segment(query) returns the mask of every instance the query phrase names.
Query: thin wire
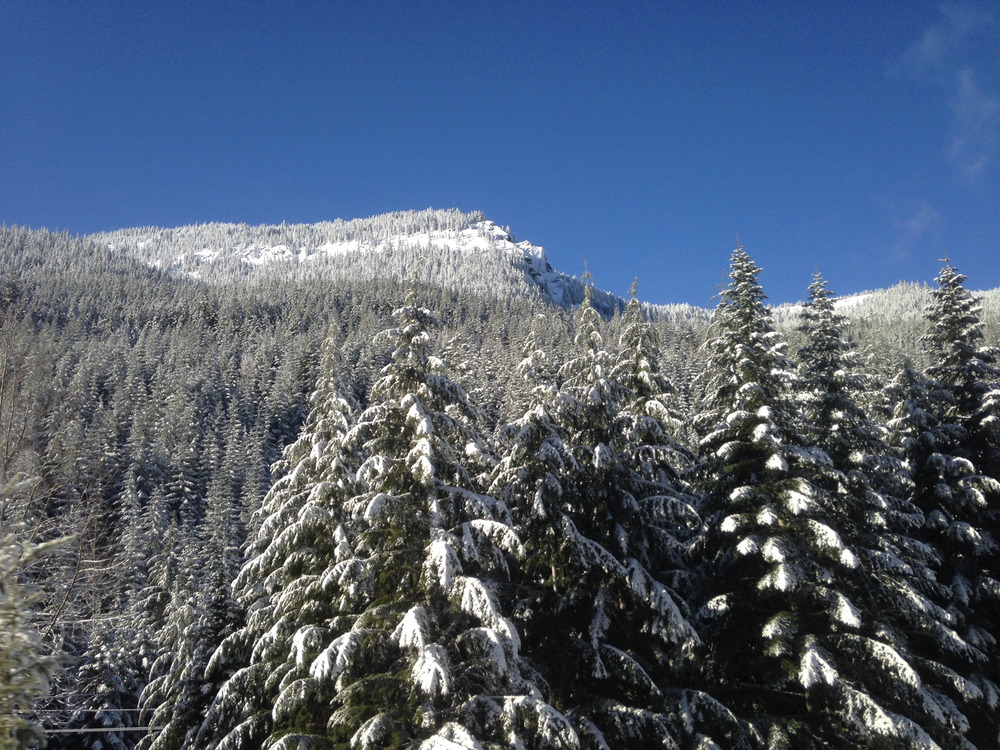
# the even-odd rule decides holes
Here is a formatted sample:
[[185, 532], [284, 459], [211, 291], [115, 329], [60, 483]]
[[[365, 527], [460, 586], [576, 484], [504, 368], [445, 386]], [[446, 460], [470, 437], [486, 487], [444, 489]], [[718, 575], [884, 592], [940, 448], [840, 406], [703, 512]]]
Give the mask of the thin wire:
[[133, 712], [138, 713], [145, 709], [132, 708], [134, 709], [122, 708], [94, 709], [77, 709], [67, 708], [65, 709], [39, 709], [29, 712], [34, 714], [75, 713], [120, 713]]
[[51, 734], [55, 735], [64, 734], [91, 733], [126, 732], [146, 731], [149, 732], [162, 730], [165, 727], [111, 727], [109, 728], [79, 728], [55, 729], [47, 729], [43, 730], [45, 734]]

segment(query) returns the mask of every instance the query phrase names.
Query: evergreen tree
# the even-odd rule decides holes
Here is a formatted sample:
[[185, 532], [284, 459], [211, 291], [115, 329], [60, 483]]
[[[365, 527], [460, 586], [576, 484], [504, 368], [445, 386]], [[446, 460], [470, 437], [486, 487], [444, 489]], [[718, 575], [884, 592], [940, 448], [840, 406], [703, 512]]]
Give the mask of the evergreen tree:
[[709, 690], [745, 719], [755, 744], [771, 748], [891, 744], [933, 748], [934, 742], [922, 725], [899, 712], [912, 694], [929, 701], [911, 667], [892, 644], [865, 630], [865, 615], [851, 598], [850, 585], [862, 560], [841, 534], [842, 504], [852, 502], [849, 494], [830, 493], [830, 458], [798, 432], [799, 417], [789, 390], [793, 371], [783, 352], [783, 343], [772, 327], [758, 278], [760, 269], [740, 247], [733, 254], [729, 283], [714, 314], [710, 351], [708, 401], [699, 425], [702, 432], [700, 477], [706, 493], [703, 513], [707, 523], [702, 619], [705, 642], [705, 673]]
[[825, 488], [834, 497], [846, 497], [831, 506], [843, 533], [857, 551], [893, 548], [893, 554], [900, 553], [891, 537], [909, 532], [922, 521], [920, 510], [906, 499], [907, 487], [905, 467], [902, 458], [887, 443], [888, 429], [871, 419], [858, 403], [861, 395], [872, 386], [872, 379], [860, 374], [857, 357], [845, 334], [846, 319], [835, 310], [832, 294], [818, 272], [809, 288], [810, 294], [799, 330], [806, 338], [799, 352], [798, 382], [796, 386], [802, 433], [807, 442], [820, 448], [830, 460], [830, 470], [822, 477], [828, 482]]
[[107, 728], [106, 732], [85, 733], [79, 738], [83, 746], [99, 750], [129, 750], [141, 737], [132, 729], [136, 724], [139, 695], [145, 685], [155, 649], [153, 630], [138, 606], [148, 583], [150, 550], [153, 543], [152, 530], [149, 526], [152, 487], [142, 445], [132, 445], [133, 459], [126, 472], [124, 488], [117, 501], [120, 509], [118, 547], [115, 557], [115, 567], [123, 571], [116, 582], [119, 587], [110, 597], [113, 601], [106, 614], [97, 618], [90, 631], [86, 651], [79, 669], [78, 697], [68, 728]]
[[203, 718], [226, 675], [218, 670], [207, 673], [211, 654], [236, 630], [244, 618], [232, 598], [231, 588], [241, 563], [242, 528], [238, 498], [233, 491], [232, 478], [223, 473], [212, 484], [208, 493], [206, 514], [200, 535], [189, 546], [184, 562], [188, 575], [182, 576], [162, 635], [169, 643], [159, 664], [153, 664], [154, 677], [143, 691], [141, 701], [145, 720], [158, 730], [144, 738], [139, 747], [145, 750], [196, 750], [201, 747], [197, 737]]
[[[338, 435], [328, 442], [316, 436], [344, 406], [318, 405], [287, 459], [300, 458], [288, 478], [275, 484], [264, 509], [267, 514], [236, 585], [250, 612], [248, 625], [219, 651], [255, 637], [249, 663], [224, 685], [205, 725], [221, 723], [235, 707], [239, 722], [226, 732], [218, 747], [378, 746], [434, 740], [440, 745], [515, 742], [519, 735], [560, 733], [558, 714], [547, 707], [521, 673], [518, 634], [500, 610], [494, 590], [510, 559], [522, 551], [503, 504], [473, 490], [474, 480], [465, 467], [466, 457], [485, 450], [469, 421], [474, 412], [463, 391], [444, 375], [443, 364], [430, 353], [430, 333], [439, 325], [431, 312], [416, 305], [411, 292], [409, 303], [398, 311], [393, 357], [372, 389], [371, 404], [349, 429], [344, 417], [336, 418]], [[249, 711], [240, 706], [249, 690], [255, 696]]]
[[[115, 617], [105, 617], [92, 626], [84, 662], [79, 669], [79, 684], [78, 691], [82, 698], [81, 705], [71, 717], [68, 729], [91, 729], [77, 738], [81, 746], [95, 750], [131, 750], [142, 735], [130, 730], [136, 726], [138, 699], [145, 677], [131, 660], [130, 633], [118, 624]], [[68, 741], [69, 734], [58, 738], [66, 746], [73, 746]]]
[[927, 316], [931, 328], [924, 340], [933, 362], [924, 375], [905, 369], [897, 386], [900, 396], [894, 426], [898, 443], [903, 447], [912, 476], [914, 500], [926, 517], [919, 540], [931, 548], [928, 564], [941, 588], [935, 590], [935, 601], [946, 610], [958, 636], [946, 643], [933, 643], [944, 666], [939, 677], [971, 720], [970, 739], [987, 747], [1000, 740], [1000, 726], [995, 717], [1000, 701], [1000, 657], [997, 646], [1000, 611], [1000, 554], [997, 504], [1000, 500], [1000, 485], [996, 477], [996, 394], [1000, 376], [994, 350], [982, 347], [982, 331], [976, 302], [963, 287], [964, 277], [948, 264], [942, 269]]
[[[954, 426], [956, 434], [951, 437], [957, 454], [972, 462], [978, 472], [995, 480], [1000, 479], [1000, 349], [984, 346], [984, 335], [979, 302], [964, 287], [965, 277], [947, 262], [936, 279], [938, 287], [933, 293], [933, 301], [926, 315], [932, 327], [924, 341], [934, 359], [927, 375], [946, 388], [950, 396], [941, 403], [942, 411], [939, 418]], [[986, 482], [985, 487], [995, 506], [1000, 498], [1000, 486], [995, 482]]]
[[498, 430], [512, 423], [523, 414], [533, 402], [532, 392], [535, 386], [552, 383], [555, 374], [547, 351], [542, 341], [542, 331], [546, 318], [541, 314], [536, 314], [531, 317], [530, 326], [521, 349], [521, 358], [515, 366], [509, 368], [505, 392], [505, 402], [503, 406], [503, 422], [498, 426]]
[[[29, 718], [37, 700], [45, 694], [56, 665], [56, 659], [42, 650], [39, 637], [30, 624], [30, 609], [34, 594], [31, 586], [26, 586], [18, 579], [26, 566], [62, 542], [32, 544], [14, 536], [17, 531], [25, 531], [14, 526], [6, 526], [0, 536], [0, 748], [14, 750], [44, 743], [44, 735], [38, 722]], [[33, 485], [37, 480], [8, 481], [0, 487], [0, 507], [16, 493]]]
[[[950, 737], [948, 731], [933, 725], [948, 722], [958, 731], [967, 726], [967, 717], [981, 710], [960, 687], [964, 680], [949, 667], [951, 643], [962, 640], [955, 631], [953, 618], [939, 606], [941, 589], [933, 583], [935, 557], [918, 538], [923, 515], [910, 499], [912, 483], [907, 478], [905, 464], [886, 443], [887, 430], [869, 419], [856, 400], [871, 379], [856, 374], [857, 360], [844, 335], [844, 318], [836, 313], [826, 282], [817, 274], [810, 288], [810, 298], [799, 330], [806, 336], [804, 346], [799, 350], [800, 400], [804, 433], [830, 458], [830, 469], [817, 479], [831, 501], [829, 508], [842, 538], [859, 556], [860, 564], [841, 577], [839, 584], [862, 613], [861, 634], [890, 648], [911, 666], [922, 690], [903, 696], [888, 694], [882, 700], [926, 727], [941, 739]], [[949, 743], [962, 744], [962, 740], [951, 734]]]
[[811, 441], [821, 444], [827, 454], [836, 460], [849, 460], [854, 451], [868, 452], [872, 438], [862, 412], [853, 396], [863, 388], [862, 380], [854, 373], [857, 363], [850, 345], [844, 337], [845, 318], [836, 312], [833, 294], [820, 274], [816, 273], [809, 288], [809, 300], [802, 313], [802, 322], [798, 329], [805, 337], [804, 345], [799, 349], [800, 405], [803, 431]]
[[[660, 476], [645, 478], [632, 465], [626, 438], [635, 420], [622, 419], [621, 406], [639, 397], [611, 374], [614, 363], [601, 342], [598, 314], [591, 304], [591, 286], [587, 284], [577, 323], [577, 355], [559, 370], [563, 386], [539, 385], [534, 390], [534, 404], [506, 433], [506, 451], [493, 476], [494, 491], [509, 499], [529, 555], [510, 590], [526, 651], [546, 680], [553, 705], [567, 713], [585, 745], [672, 747], [679, 738], [699, 733], [693, 714], [724, 716], [725, 711], [707, 697], [675, 687], [697, 637], [685, 618], [683, 601], [653, 572], [665, 571], [660, 546], [677, 549], [677, 535], [694, 515], [688, 498]], [[531, 377], [539, 358], [530, 342], [525, 374]]]
[[[273, 469], [277, 478], [251, 522], [255, 530], [249, 541], [246, 560], [233, 586], [238, 601], [247, 611], [246, 623], [223, 641], [208, 664], [207, 673], [211, 678], [231, 673], [217, 693], [196, 738], [202, 747], [260, 748], [270, 734], [272, 712], [279, 685], [291, 666], [286, 661], [292, 648], [291, 637], [301, 628], [318, 626], [336, 614], [329, 604], [330, 595], [321, 588], [325, 573], [341, 559], [345, 550], [341, 543], [346, 541], [341, 494], [352, 477], [341, 446], [357, 407], [341, 395], [334, 378], [323, 377], [313, 395], [313, 406], [304, 429]], [[260, 647], [271, 640], [267, 650]]]
[[610, 374], [612, 379], [621, 384], [625, 397], [620, 406], [619, 415], [624, 431], [619, 441], [623, 460], [647, 480], [679, 487], [681, 476], [691, 469], [693, 456], [677, 437], [681, 430], [681, 420], [674, 406], [675, 395], [673, 386], [660, 369], [662, 357], [658, 332], [643, 316], [642, 308], [637, 296], [637, 278], [630, 289], [630, 298], [620, 322], [621, 331], [616, 359]]

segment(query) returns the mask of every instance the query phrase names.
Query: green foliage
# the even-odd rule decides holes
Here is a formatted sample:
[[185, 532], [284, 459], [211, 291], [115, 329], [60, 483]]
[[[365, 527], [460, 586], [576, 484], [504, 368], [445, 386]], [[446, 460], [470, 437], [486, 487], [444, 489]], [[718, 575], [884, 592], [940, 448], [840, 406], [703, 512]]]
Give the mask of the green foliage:
[[[12, 750], [44, 744], [44, 736], [38, 723], [30, 717], [36, 704], [46, 691], [57, 663], [55, 657], [43, 651], [38, 634], [30, 623], [31, 606], [37, 596], [32, 586], [19, 580], [25, 573], [25, 568], [67, 540], [60, 540], [38, 544], [26, 541], [26, 528], [6, 525], [0, 534], [0, 748]], [[28, 490], [37, 483], [37, 479], [11, 480], [0, 486], [0, 505], [17, 493]]]
[[[961, 274], [946, 265], [935, 292], [917, 285], [872, 293], [841, 308], [818, 276], [803, 310], [767, 308], [756, 265], [739, 249], [709, 330], [706, 311], [616, 301], [584, 282], [564, 282], [565, 303], [583, 302], [575, 312], [545, 304], [533, 280], [545, 265], [493, 252], [458, 253], [397, 242], [407, 231], [483, 234], [482, 216], [429, 211], [312, 227], [208, 225], [177, 230], [127, 230], [94, 240], [0, 227], [0, 476], [38, 475], [38, 483], [0, 501], [0, 524], [21, 543], [78, 531], [77, 538], [13, 576], [21, 634], [46, 623], [33, 648], [63, 653], [66, 670], [32, 662], [45, 727], [109, 731], [49, 735], [61, 747], [259, 747], [415, 745], [505, 747], [810, 747], [994, 747], [997, 742], [997, 404], [996, 315], [963, 289]], [[304, 247], [336, 239], [379, 250], [258, 267], [197, 255], [207, 247]], [[121, 731], [147, 721], [165, 727], [158, 735]], [[919, 348], [923, 301], [929, 301], [930, 330]], [[787, 359], [784, 339], [795, 341], [798, 362]]]
[[874, 430], [853, 401], [848, 349], [843, 344], [825, 285], [817, 279], [802, 325], [807, 341], [801, 352], [800, 379], [785, 359], [756, 279], [760, 269], [738, 248], [709, 342], [711, 385], [701, 425], [701, 483], [708, 529], [703, 541], [706, 565], [700, 622], [705, 640], [705, 675], [709, 692], [727, 702], [766, 747], [823, 747], [851, 741], [863, 745], [962, 746], [967, 719], [953, 699], [919, 677], [945, 667], [931, 653], [914, 651], [907, 629], [927, 628], [954, 634], [946, 615], [934, 616], [935, 604], [920, 591], [927, 579], [899, 560], [908, 545], [896, 537], [905, 504], [885, 492], [898, 484], [878, 473], [893, 464]]

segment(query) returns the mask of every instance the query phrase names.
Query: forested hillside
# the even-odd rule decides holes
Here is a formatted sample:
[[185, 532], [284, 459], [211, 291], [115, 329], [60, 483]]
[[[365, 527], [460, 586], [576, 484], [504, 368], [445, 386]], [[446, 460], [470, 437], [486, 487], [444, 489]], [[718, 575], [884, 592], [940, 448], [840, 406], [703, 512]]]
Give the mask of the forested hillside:
[[131, 230], [85, 238], [4, 227], [0, 236], [0, 747], [119, 748], [640, 748], [999, 747], [1000, 529], [1000, 302], [996, 292], [972, 293], [950, 262], [936, 279], [838, 300], [817, 275], [803, 305], [768, 308], [755, 262], [737, 247], [716, 309], [641, 305], [642, 278], [625, 301], [550, 268], [541, 252], [473, 213], [425, 211], [307, 227], [204, 227]]

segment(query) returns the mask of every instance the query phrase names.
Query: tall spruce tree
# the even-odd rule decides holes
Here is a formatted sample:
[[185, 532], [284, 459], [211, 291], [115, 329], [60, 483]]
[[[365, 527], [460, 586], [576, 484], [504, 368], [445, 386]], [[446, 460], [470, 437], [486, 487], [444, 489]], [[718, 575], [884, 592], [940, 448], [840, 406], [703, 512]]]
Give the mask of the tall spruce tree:
[[894, 422], [897, 442], [903, 447], [912, 475], [914, 501], [924, 513], [925, 521], [920, 538], [933, 551], [930, 563], [938, 586], [936, 601], [946, 610], [958, 637], [937, 647], [947, 670], [942, 676], [971, 721], [969, 737], [983, 747], [1000, 742], [1000, 722], [995, 718], [1000, 701], [1000, 656], [998, 650], [1000, 607], [1000, 527], [997, 522], [1000, 485], [997, 480], [997, 396], [1000, 377], [995, 350], [984, 347], [978, 304], [964, 288], [965, 277], [947, 263], [937, 278], [938, 285], [926, 314], [931, 329], [923, 339], [932, 363], [924, 374], [905, 369], [897, 386], [900, 396]]
[[752, 743], [771, 749], [883, 744], [934, 748], [934, 741], [922, 725], [896, 710], [912, 692], [927, 700], [911, 667], [893, 645], [865, 631], [865, 615], [851, 598], [851, 581], [862, 562], [841, 533], [841, 504], [850, 502], [850, 496], [830, 494], [830, 459], [798, 430], [800, 420], [789, 387], [794, 375], [780, 336], [774, 331], [758, 280], [760, 269], [740, 246], [733, 253], [730, 277], [713, 317], [707, 402], [699, 421], [702, 463], [699, 472], [705, 493], [703, 513], [707, 523], [702, 621], [705, 644], [705, 673], [709, 690], [745, 719]]
[[131, 661], [130, 634], [115, 617], [106, 617], [92, 624], [83, 663], [79, 668], [79, 681], [77, 691], [81, 697], [79, 708], [75, 709], [66, 728], [72, 730], [89, 729], [76, 737], [78, 745], [69, 741], [69, 735], [56, 736], [55, 740], [65, 747], [81, 747], [96, 750], [130, 750], [141, 739], [142, 733], [136, 729], [138, 698], [145, 680], [145, 670], [141, 670]]
[[164, 630], [171, 643], [161, 658], [164, 666], [154, 665], [155, 676], [142, 692], [141, 700], [142, 716], [156, 731], [144, 737], [139, 746], [142, 750], [196, 750], [202, 747], [197, 737], [203, 718], [226, 675], [218, 670], [208, 671], [210, 657], [217, 647], [236, 630], [243, 617], [231, 594], [231, 586], [239, 569], [243, 537], [239, 501], [233, 492], [232, 478], [223, 473], [209, 487], [206, 512], [199, 535], [191, 541], [183, 562], [188, 571], [187, 579], [175, 596]]
[[151, 508], [151, 488], [148, 468], [142, 459], [144, 446], [133, 446], [133, 459], [126, 472], [123, 490], [117, 501], [120, 509], [118, 547], [114, 563], [122, 572], [118, 579], [120, 590], [115, 591], [111, 614], [98, 618], [91, 625], [86, 652], [78, 668], [79, 680], [77, 705], [70, 719], [69, 728], [106, 728], [106, 732], [82, 732], [79, 740], [84, 747], [100, 750], [130, 750], [142, 737], [136, 729], [138, 700], [146, 681], [155, 649], [153, 624], [147, 620], [139, 606], [148, 582], [150, 552], [153, 545], [153, 534], [149, 524]]
[[[545, 679], [554, 705], [568, 714], [586, 746], [676, 747], [707, 730], [698, 718], [725, 719], [726, 711], [705, 695], [682, 689], [686, 660], [698, 638], [686, 618], [682, 598], [663, 582], [662, 573], [682, 574], [678, 567], [678, 538], [695, 516], [688, 497], [674, 486], [669, 475], [651, 471], [646, 476], [632, 463], [643, 454], [638, 444], [653, 434], [662, 439], [663, 427], [656, 409], [623, 415], [623, 407], [643, 400], [627, 383], [629, 377], [655, 384], [654, 365], [646, 359], [651, 341], [634, 318], [630, 318], [628, 343], [638, 349], [623, 356], [618, 377], [611, 374], [616, 364], [604, 347], [588, 275], [577, 323], [576, 355], [559, 369], [560, 387], [545, 383], [534, 388], [534, 404], [505, 434], [505, 452], [493, 476], [493, 490], [509, 500], [529, 555], [515, 579], [511, 592], [525, 650]], [[523, 370], [530, 377], [539, 358], [531, 345]], [[641, 422], [643, 418], [656, 419], [656, 425]]]
[[[952, 439], [957, 453], [973, 463], [978, 473], [1000, 481], [1000, 350], [995, 346], [985, 346], [980, 304], [963, 286], [967, 278], [947, 262], [935, 280], [939, 287], [932, 292], [933, 300], [926, 314], [932, 328], [923, 339], [933, 359], [928, 375], [947, 389], [949, 397], [942, 402], [942, 413], [938, 417], [954, 425], [956, 432]], [[995, 508], [1000, 499], [1000, 486], [995, 482], [985, 482], [985, 489]]]
[[251, 522], [256, 529], [249, 542], [245, 562], [233, 586], [237, 599], [247, 610], [247, 622], [221, 643], [206, 669], [211, 679], [231, 673], [218, 691], [196, 738], [203, 747], [248, 748], [261, 747], [269, 741], [275, 700], [283, 677], [295, 665], [292, 638], [299, 629], [317, 626], [335, 616], [328, 593], [321, 588], [324, 575], [339, 561], [345, 534], [341, 493], [352, 478], [340, 445], [353, 420], [357, 405], [343, 396], [333, 375], [321, 379], [312, 398], [314, 405], [300, 437], [287, 448], [282, 459], [273, 468], [277, 478]]
[[[406, 305], [396, 311], [395, 350], [371, 392], [371, 403], [350, 428], [341, 417], [330, 441], [313, 436], [330, 417], [328, 409], [315, 409], [304, 434], [289, 452], [288, 460], [298, 459], [286, 481], [279, 481], [268, 497], [265, 518], [236, 586], [250, 613], [249, 624], [220, 651], [242, 643], [251, 646], [249, 663], [225, 684], [205, 725], [223, 725], [218, 747], [378, 747], [401, 744], [473, 747], [557, 742], [573, 733], [564, 719], [540, 700], [538, 691], [522, 673], [517, 631], [500, 609], [494, 588], [522, 549], [503, 503], [475, 491], [475, 479], [465, 465], [486, 449], [471, 422], [474, 412], [464, 392], [444, 374], [444, 364], [431, 354], [431, 334], [440, 324], [431, 312], [417, 305], [413, 288]], [[255, 691], [250, 705], [244, 706], [246, 691]]]
[[627, 396], [621, 406], [622, 416], [625, 420], [628, 461], [645, 477], [653, 480], [677, 483], [679, 476], [690, 468], [693, 457], [677, 437], [681, 429], [681, 419], [675, 407], [675, 389], [661, 370], [660, 363], [662, 356], [658, 331], [645, 319], [637, 294], [638, 278], [629, 291], [630, 297], [620, 323], [621, 332], [611, 377], [622, 385]]
[[934, 583], [934, 554], [918, 538], [923, 515], [913, 502], [904, 460], [887, 443], [888, 429], [872, 421], [856, 402], [870, 379], [857, 374], [857, 360], [844, 332], [845, 319], [837, 313], [825, 281], [816, 274], [800, 328], [806, 339], [799, 353], [799, 382], [797, 387], [804, 435], [827, 454], [831, 466], [816, 479], [830, 501], [829, 507], [843, 540], [859, 555], [860, 564], [841, 577], [839, 584], [862, 613], [860, 633], [898, 654], [913, 669], [914, 685], [900, 693], [888, 692], [879, 698], [884, 704], [922, 724], [940, 741], [959, 746], [965, 741], [958, 736], [967, 725], [967, 717], [983, 709], [958, 687], [965, 680], [948, 666], [951, 643], [960, 641], [951, 616], [939, 606], [941, 588]]
[[859, 404], [859, 397], [871, 386], [871, 378], [860, 373], [860, 365], [845, 332], [846, 319], [835, 311], [833, 295], [818, 272], [809, 288], [810, 296], [799, 327], [805, 342], [798, 352], [798, 381], [795, 388], [803, 435], [809, 443], [821, 449], [829, 459], [831, 471], [826, 474], [827, 488], [834, 496], [847, 495], [850, 499], [834, 503], [832, 508], [853, 544], [872, 551], [889, 542], [890, 537], [911, 530], [922, 521], [919, 510], [906, 499], [907, 487], [904, 459], [887, 443], [888, 428], [872, 420]]

